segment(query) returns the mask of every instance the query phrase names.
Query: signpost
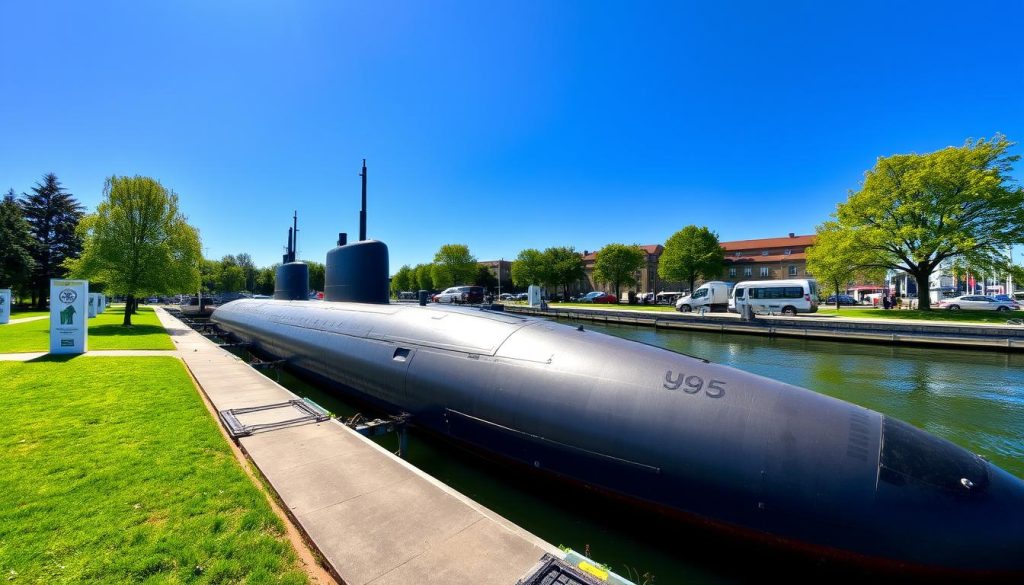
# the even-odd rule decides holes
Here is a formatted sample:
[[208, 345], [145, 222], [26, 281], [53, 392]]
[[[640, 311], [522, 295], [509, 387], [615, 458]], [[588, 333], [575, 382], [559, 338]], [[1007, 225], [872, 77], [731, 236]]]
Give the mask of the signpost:
[[0, 324], [6, 324], [9, 322], [11, 313], [11, 289], [0, 289]]
[[51, 279], [50, 296], [50, 354], [80, 354], [87, 351], [88, 325], [88, 280], [79, 280]]
[[88, 317], [92, 318], [96, 317], [98, 310], [98, 293], [88, 293]]

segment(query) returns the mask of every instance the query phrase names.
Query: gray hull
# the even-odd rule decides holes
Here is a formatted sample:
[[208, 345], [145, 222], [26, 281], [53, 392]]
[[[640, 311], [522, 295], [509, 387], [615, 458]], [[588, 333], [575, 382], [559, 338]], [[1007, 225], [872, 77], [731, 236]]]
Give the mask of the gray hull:
[[493, 454], [662, 509], [786, 543], [861, 559], [919, 567], [1002, 572], [1024, 572], [1024, 482], [961, 448], [882, 414], [800, 388], [657, 348], [543, 320], [471, 309], [371, 304], [241, 300], [219, 307], [213, 317], [223, 328], [288, 363], [385, 406], [411, 413], [416, 424]]

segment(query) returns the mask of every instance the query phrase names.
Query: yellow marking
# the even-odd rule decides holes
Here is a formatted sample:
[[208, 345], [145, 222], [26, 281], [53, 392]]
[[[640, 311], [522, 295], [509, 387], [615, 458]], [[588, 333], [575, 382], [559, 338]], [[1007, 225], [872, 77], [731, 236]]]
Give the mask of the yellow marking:
[[586, 561], [580, 561], [578, 567], [583, 571], [594, 576], [603, 581], [607, 581], [609, 576], [608, 572]]

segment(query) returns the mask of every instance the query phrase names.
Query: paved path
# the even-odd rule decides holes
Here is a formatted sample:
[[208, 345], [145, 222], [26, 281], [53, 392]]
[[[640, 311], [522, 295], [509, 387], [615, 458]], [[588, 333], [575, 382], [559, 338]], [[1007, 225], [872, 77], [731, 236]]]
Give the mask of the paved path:
[[22, 318], [18, 319], [10, 319], [8, 324], [14, 324], [35, 321], [41, 320], [49, 318], [49, 315], [41, 315], [43, 316], [38, 316]]
[[[292, 517], [344, 583], [352, 585], [416, 584], [512, 584], [535, 567], [545, 552], [562, 556], [556, 548], [453, 490], [336, 421], [270, 431], [241, 438], [240, 445], [276, 491]], [[158, 308], [157, 314], [201, 388], [217, 410], [282, 403], [298, 397]]]

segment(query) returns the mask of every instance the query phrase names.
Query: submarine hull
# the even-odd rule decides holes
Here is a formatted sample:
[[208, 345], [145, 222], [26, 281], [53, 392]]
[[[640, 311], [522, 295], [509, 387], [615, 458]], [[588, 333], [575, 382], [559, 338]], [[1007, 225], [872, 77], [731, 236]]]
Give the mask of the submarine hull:
[[386, 408], [410, 412], [416, 425], [497, 456], [656, 507], [749, 533], [846, 556], [909, 567], [999, 574], [1024, 572], [1024, 482], [963, 449], [891, 417], [804, 389], [666, 350], [534, 318], [455, 307], [241, 300], [217, 308], [212, 320], [255, 347]]

